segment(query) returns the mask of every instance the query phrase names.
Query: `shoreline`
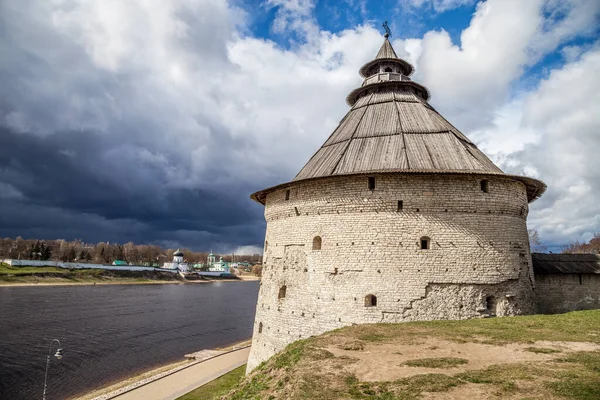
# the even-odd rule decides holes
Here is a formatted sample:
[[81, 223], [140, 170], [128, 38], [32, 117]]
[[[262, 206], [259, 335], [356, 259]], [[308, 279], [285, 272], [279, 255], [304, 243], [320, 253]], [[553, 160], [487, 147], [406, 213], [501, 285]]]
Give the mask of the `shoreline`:
[[247, 282], [260, 281], [260, 277], [254, 276], [238, 276], [239, 279], [213, 279], [191, 280], [152, 280], [130, 281], [125, 279], [112, 281], [97, 280], [83, 281], [53, 281], [52, 278], [47, 280], [42, 278], [35, 282], [19, 281], [12, 282], [2, 281], [0, 279], [0, 287], [24, 287], [47, 286], [77, 286], [100, 285], [142, 285], [165, 284], [208, 284], [218, 282]]
[[[122, 390], [127, 387], [146, 384], [147, 382], [142, 383], [142, 381], [152, 381], [158, 379], [182, 369], [186, 368], [201, 361], [193, 358], [189, 358], [193, 353], [184, 356], [184, 360], [173, 362], [130, 376], [126, 376], [101, 388], [93, 390], [85, 394], [81, 394], [77, 396], [70, 398], [70, 400], [93, 400], [101, 398], [105, 398], [109, 399], [113, 397], [111, 394]], [[251, 344], [252, 337], [242, 341], [238, 341], [226, 346], [209, 349], [203, 349], [198, 352], [209, 350], [210, 351], [228, 352]]]
[[212, 283], [215, 281], [186, 281], [168, 280], [160, 281], [155, 281], [129, 282], [126, 281], [116, 282], [90, 281], [92, 282], [0, 282], [0, 287], [23, 287], [46, 286], [79, 286], [102, 285], [141, 285], [164, 284], [203, 284]]

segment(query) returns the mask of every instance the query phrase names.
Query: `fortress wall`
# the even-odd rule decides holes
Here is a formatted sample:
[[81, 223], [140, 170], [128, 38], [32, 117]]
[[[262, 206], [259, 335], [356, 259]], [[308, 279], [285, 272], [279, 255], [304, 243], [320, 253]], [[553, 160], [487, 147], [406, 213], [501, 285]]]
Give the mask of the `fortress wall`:
[[[447, 176], [376, 175], [376, 190], [369, 191], [367, 176], [329, 178], [293, 184], [287, 201], [285, 188], [267, 196], [265, 215], [267, 220], [263, 275], [257, 306], [252, 349], [248, 365], [249, 371], [293, 341], [352, 324], [440, 319], [460, 319], [494, 315], [515, 315], [533, 312], [533, 277], [526, 225], [527, 201], [524, 187], [521, 183], [499, 178], [489, 178], [489, 193], [482, 192], [479, 179], [472, 176]], [[376, 295], [377, 306], [365, 306], [366, 295]], [[420, 237], [430, 237], [430, 249], [421, 249]], [[322, 237], [321, 250], [313, 250], [314, 236]], [[286, 286], [284, 299], [279, 296], [282, 286]], [[402, 200], [402, 211], [398, 211], [398, 200]]]
[[535, 299], [537, 312], [547, 314], [560, 313], [579, 310], [600, 309], [600, 275], [588, 274], [537, 274], [536, 278]]

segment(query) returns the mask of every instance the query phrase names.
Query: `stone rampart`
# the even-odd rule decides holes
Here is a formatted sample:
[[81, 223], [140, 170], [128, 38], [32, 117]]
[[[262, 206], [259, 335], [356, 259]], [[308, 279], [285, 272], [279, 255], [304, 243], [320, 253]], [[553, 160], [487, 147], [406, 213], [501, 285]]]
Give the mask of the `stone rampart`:
[[535, 298], [537, 312], [546, 314], [561, 313], [580, 310], [600, 309], [600, 275], [594, 274], [537, 274], [536, 279]]

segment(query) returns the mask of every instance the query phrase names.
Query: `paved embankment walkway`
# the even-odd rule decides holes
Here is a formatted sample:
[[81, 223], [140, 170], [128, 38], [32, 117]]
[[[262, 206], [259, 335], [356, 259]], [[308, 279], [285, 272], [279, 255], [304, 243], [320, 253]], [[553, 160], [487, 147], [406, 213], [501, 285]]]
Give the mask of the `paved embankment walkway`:
[[195, 364], [159, 379], [112, 398], [118, 400], [170, 400], [175, 399], [221, 376], [246, 363], [250, 352], [250, 346], [242, 349], [232, 351]]

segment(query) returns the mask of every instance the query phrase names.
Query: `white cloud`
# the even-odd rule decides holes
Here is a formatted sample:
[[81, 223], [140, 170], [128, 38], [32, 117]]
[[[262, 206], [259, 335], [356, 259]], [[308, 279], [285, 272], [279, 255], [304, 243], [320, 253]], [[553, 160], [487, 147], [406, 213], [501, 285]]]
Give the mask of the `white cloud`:
[[446, 31], [431, 31], [425, 34], [421, 42], [420, 56], [417, 61], [417, 73], [414, 78], [421, 81], [432, 91], [432, 101], [444, 112], [453, 116], [458, 127], [466, 130], [477, 129], [489, 123], [496, 108], [500, 106], [508, 100], [510, 85], [523, 73], [523, 68], [528, 62], [528, 48], [542, 21], [540, 14], [542, 0], [533, 0], [525, 2], [518, 0], [491, 0], [479, 4], [469, 27], [462, 32], [460, 45], [454, 44]]
[[263, 249], [256, 246], [242, 246], [235, 248], [231, 253], [238, 255], [247, 255], [262, 254], [263, 250]]
[[297, 33], [301, 38], [310, 42], [317, 39], [320, 30], [313, 13], [315, 7], [314, 0], [267, 0], [264, 5], [268, 8], [277, 8], [275, 18], [272, 24], [272, 28], [275, 33], [282, 34]]
[[547, 195], [533, 206], [532, 223], [539, 228], [542, 237], [555, 242], [564, 243], [571, 239], [586, 240], [591, 238], [594, 232], [600, 231], [600, 158], [596, 155], [600, 145], [600, 136], [598, 132], [600, 125], [600, 78], [600, 49], [596, 49], [583, 54], [581, 59], [552, 72], [527, 99], [523, 113], [523, 125], [525, 129], [535, 129], [543, 135], [537, 143], [526, 147], [522, 152], [515, 154], [521, 165], [534, 167], [549, 186]]

